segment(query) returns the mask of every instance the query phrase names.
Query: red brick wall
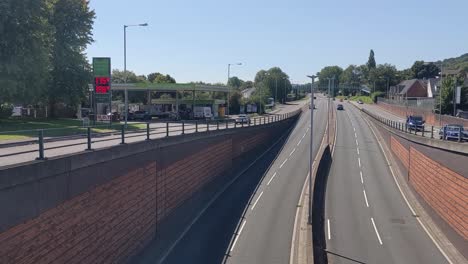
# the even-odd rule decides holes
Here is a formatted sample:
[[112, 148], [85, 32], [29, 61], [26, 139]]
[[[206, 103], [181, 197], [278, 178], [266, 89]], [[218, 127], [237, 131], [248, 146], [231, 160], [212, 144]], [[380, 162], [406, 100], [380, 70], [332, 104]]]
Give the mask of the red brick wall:
[[231, 150], [232, 144], [230, 139], [226, 139], [217, 144], [211, 145], [191, 155], [170, 164], [166, 168], [162, 168], [155, 162], [151, 162], [144, 166], [126, 173], [110, 181], [44, 212], [37, 217], [11, 228], [0, 234], [0, 263], [110, 263], [121, 262], [134, 253], [154, 237], [156, 228], [156, 222], [161, 220], [209, 181], [219, 175], [231, 165]]
[[419, 151], [410, 146], [410, 161], [409, 178], [411, 184], [414, 188], [423, 198], [450, 226], [465, 239], [468, 239], [468, 179], [458, 174], [429, 158]]
[[390, 140], [391, 149], [393, 152], [399, 159], [405, 167], [407, 170], [409, 166], [409, 151], [397, 140], [392, 136], [391, 137], [391, 142]]
[[234, 158], [239, 156], [243, 153], [247, 152], [258, 146], [266, 143], [269, 138], [267, 132], [260, 132], [253, 135], [248, 136], [246, 135], [242, 135], [235, 138], [235, 142], [233, 145], [233, 156]]

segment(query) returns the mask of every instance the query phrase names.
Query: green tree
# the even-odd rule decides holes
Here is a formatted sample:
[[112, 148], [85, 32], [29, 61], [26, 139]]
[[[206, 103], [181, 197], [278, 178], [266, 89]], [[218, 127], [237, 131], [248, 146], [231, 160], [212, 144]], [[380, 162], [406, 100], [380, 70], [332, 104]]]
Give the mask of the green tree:
[[113, 69], [112, 72], [112, 82], [115, 83], [125, 83], [125, 79], [126, 79], [126, 83], [137, 83], [139, 79], [138, 78], [136, 74], [134, 72], [127, 70], [126, 75], [124, 72], [117, 69]]
[[261, 70], [257, 73], [254, 82], [255, 87], [265, 86], [270, 92], [269, 93], [278, 101], [285, 101], [287, 95], [291, 90], [292, 86], [289, 80], [289, 76], [285, 73], [278, 67], [273, 67], [267, 71]]
[[228, 82], [228, 86], [238, 89], [243, 85], [244, 81], [235, 76], [232, 77], [231, 76]]
[[369, 58], [367, 63], [367, 67], [369, 71], [376, 68], [376, 63], [374, 51], [371, 48]]
[[176, 81], [174, 78], [167, 74], [165, 75], [158, 72], [154, 72], [156, 73], [152, 73], [148, 74], [148, 81], [152, 82], [153, 83], [176, 83]]
[[327, 66], [322, 69], [319, 73], [319, 88], [320, 90], [324, 90], [326, 91], [328, 89], [329, 79], [334, 78], [334, 83], [335, 87], [339, 87], [341, 76], [342, 72], [343, 74], [343, 70], [341, 67], [337, 66]]
[[375, 84], [375, 90], [377, 91], [386, 92], [387, 90], [387, 85], [390, 86], [395, 85], [399, 82], [399, 78], [397, 76], [397, 71], [396, 67], [390, 64], [379, 64], [377, 67], [369, 72], [369, 80], [372, 82], [368, 84], [372, 87], [374, 87], [374, 82]]
[[3, 0], [0, 4], [0, 98], [0, 104], [3, 102], [11, 102], [25, 104], [34, 104], [46, 101], [46, 92], [49, 79], [50, 57], [49, 58], [53, 30], [48, 21], [53, 4], [51, 1], [25, 0], [20, 1], [14, 0]]
[[91, 79], [90, 68], [84, 52], [87, 45], [93, 41], [92, 36], [92, 29], [95, 13], [88, 7], [88, 1], [76, 0], [56, 0], [51, 17], [50, 22], [54, 29], [54, 40], [52, 50], [52, 62], [51, 79], [48, 94], [52, 117], [57, 115], [55, 108], [57, 103], [61, 103], [73, 109], [84, 99], [88, 84]]
[[413, 72], [413, 76], [411, 77], [418, 79], [424, 79], [433, 78], [439, 75], [440, 69], [433, 63], [424, 63], [424, 61], [417, 61], [412, 65], [411, 70]]

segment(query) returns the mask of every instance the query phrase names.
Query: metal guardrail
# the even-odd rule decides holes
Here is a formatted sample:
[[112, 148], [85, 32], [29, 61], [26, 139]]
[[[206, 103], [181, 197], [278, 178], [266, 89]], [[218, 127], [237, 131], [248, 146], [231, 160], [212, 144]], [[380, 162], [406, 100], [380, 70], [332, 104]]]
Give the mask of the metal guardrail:
[[[386, 126], [400, 131], [418, 136], [429, 138], [433, 139], [448, 140], [445, 129], [442, 135], [439, 134], [440, 129], [435, 129], [434, 126], [430, 126], [430, 130], [426, 130], [426, 126], [424, 126], [422, 130], [418, 131], [418, 129], [414, 129], [410, 127], [405, 123], [385, 118], [379, 115], [370, 112], [365, 109], [360, 110], [365, 113], [382, 124], [386, 125]], [[463, 137], [461, 131], [460, 131], [456, 140], [459, 142], [468, 141], [468, 138]]]
[[[144, 140], [150, 140], [156, 135], [164, 135], [160, 138], [182, 135], [193, 133], [205, 133], [211, 131], [226, 130], [246, 127], [261, 126], [285, 120], [290, 118], [298, 114], [303, 110], [299, 109], [289, 113], [255, 117], [251, 118], [250, 122], [245, 122], [239, 123], [232, 119], [211, 121], [179, 122], [162, 122], [165, 126], [153, 128], [149, 125], [154, 123], [132, 123], [132, 125], [140, 125], [144, 124], [146, 128], [138, 129], [127, 129], [123, 124], [119, 126], [118, 130], [107, 132], [93, 132], [93, 127], [85, 127], [86, 130], [72, 136], [59, 136], [46, 139], [44, 135], [49, 131], [55, 129], [44, 129], [23, 131], [29, 134], [36, 133], [36, 139], [28, 142], [35, 142], [27, 145], [36, 144], [38, 149], [13, 152], [12, 153], [0, 154], [0, 158], [5, 157], [9, 157], [17, 155], [38, 152], [37, 160], [47, 160], [46, 151], [56, 149], [74, 146], [84, 145], [87, 147], [83, 150], [93, 151], [93, 144], [103, 142], [120, 140], [120, 144], [126, 144], [127, 139], [138, 137], [144, 137]], [[59, 142], [77, 139], [86, 139], [85, 142], [72, 143], [55, 146], [46, 147], [45, 143]], [[159, 121], [157, 124], [162, 124]]]

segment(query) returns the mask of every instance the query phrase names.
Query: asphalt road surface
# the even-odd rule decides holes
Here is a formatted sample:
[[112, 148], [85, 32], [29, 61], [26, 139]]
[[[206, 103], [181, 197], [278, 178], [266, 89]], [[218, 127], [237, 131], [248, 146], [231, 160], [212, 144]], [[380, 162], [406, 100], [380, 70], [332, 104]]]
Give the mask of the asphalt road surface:
[[[0, 148], [0, 166], [12, 165], [35, 160], [38, 156], [38, 143], [28, 145], [5, 147]], [[54, 142], [48, 142], [44, 144], [45, 150], [45, 156], [49, 158], [81, 152], [87, 148], [87, 139], [85, 136], [77, 139], [62, 140]], [[265, 115], [266, 118], [260, 117], [252, 118], [251, 125], [274, 121], [267, 118], [276, 115], [283, 114], [295, 111], [306, 104], [307, 100], [292, 102], [287, 105], [278, 105], [278, 109], [271, 115]], [[98, 149], [118, 145], [121, 141], [121, 135], [117, 130], [113, 135], [94, 137], [92, 144], [92, 149]], [[166, 123], [150, 123], [151, 134], [151, 139], [166, 137]], [[126, 135], [125, 143], [128, 143], [146, 140], [146, 130], [136, 133], [130, 133]], [[182, 131], [182, 124], [173, 122], [169, 124], [169, 136], [181, 135]], [[208, 130], [215, 130], [218, 128], [216, 123], [211, 123], [208, 128], [205, 122], [198, 125], [198, 131], [201, 132]], [[195, 124], [188, 122], [185, 126], [185, 133], [195, 133]], [[226, 129], [225, 123], [220, 123], [219, 129]], [[229, 123], [227, 128], [234, 128], [235, 123]], [[19, 153], [21, 154], [10, 155], [13, 153]], [[237, 128], [243, 125], [237, 124]]]
[[[220, 263], [224, 260], [228, 263], [248, 264], [253, 263], [289, 263], [292, 235], [297, 204], [308, 170], [310, 134], [309, 126], [310, 122], [310, 111], [305, 111], [281, 149], [273, 150], [268, 153], [266, 160], [261, 160], [236, 181], [214, 202], [170, 253], [163, 263]], [[318, 108], [315, 112], [314, 150], [316, 154], [322, 138], [326, 122], [326, 100], [319, 99], [317, 103]], [[248, 203], [249, 199], [258, 183], [259, 187]], [[245, 217], [240, 219], [245, 209]], [[236, 226], [240, 228], [235, 235]]]
[[325, 233], [328, 251], [342, 256], [329, 255], [330, 263], [409, 263], [413, 264], [422, 263], [447, 263], [446, 260], [419, 224], [405, 202], [394, 180], [383, 154], [380, 150], [378, 143], [370, 129], [358, 110], [351, 105], [345, 104], [345, 110], [337, 112], [337, 138], [333, 161], [328, 181], [326, 195], [325, 222]]

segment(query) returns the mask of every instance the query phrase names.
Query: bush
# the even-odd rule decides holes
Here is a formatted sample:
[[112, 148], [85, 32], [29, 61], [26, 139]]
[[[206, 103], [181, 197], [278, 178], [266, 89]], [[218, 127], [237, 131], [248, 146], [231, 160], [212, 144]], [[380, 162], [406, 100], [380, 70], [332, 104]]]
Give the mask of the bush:
[[13, 111], [13, 105], [6, 103], [2, 103], [4, 104], [0, 104], [0, 118], [7, 118], [11, 116]]
[[380, 97], [385, 97], [385, 92], [377, 91], [378, 92], [373, 92], [371, 95], [372, 102], [377, 103], [377, 98]]

